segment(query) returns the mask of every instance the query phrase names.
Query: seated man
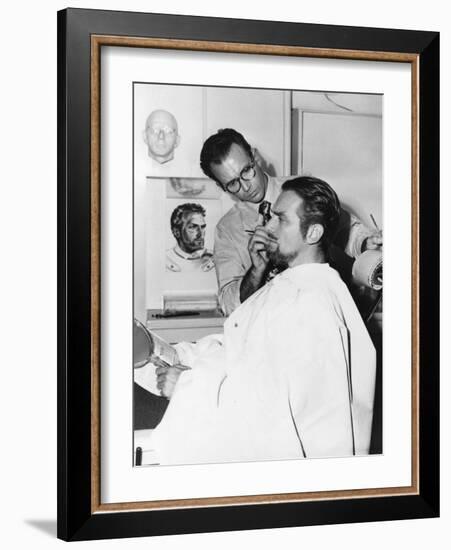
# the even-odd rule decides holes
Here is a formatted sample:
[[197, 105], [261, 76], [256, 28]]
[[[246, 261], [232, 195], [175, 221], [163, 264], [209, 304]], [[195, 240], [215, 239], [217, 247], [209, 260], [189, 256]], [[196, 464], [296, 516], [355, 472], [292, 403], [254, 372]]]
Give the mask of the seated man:
[[178, 350], [180, 365], [173, 367], [161, 366], [157, 369], [159, 390], [171, 399], [163, 419], [154, 432], [153, 442], [161, 464], [176, 464], [342, 456], [368, 454], [370, 444], [375, 378], [375, 351], [363, 322], [347, 289], [337, 273], [325, 261], [327, 250], [336, 230], [340, 213], [340, 203], [335, 193], [327, 183], [313, 177], [300, 177], [283, 183], [282, 192], [273, 207], [273, 217], [266, 226], [257, 228], [256, 237], [259, 253], [284, 270], [239, 306], [226, 321], [223, 336], [208, 337], [195, 344], [180, 344]]

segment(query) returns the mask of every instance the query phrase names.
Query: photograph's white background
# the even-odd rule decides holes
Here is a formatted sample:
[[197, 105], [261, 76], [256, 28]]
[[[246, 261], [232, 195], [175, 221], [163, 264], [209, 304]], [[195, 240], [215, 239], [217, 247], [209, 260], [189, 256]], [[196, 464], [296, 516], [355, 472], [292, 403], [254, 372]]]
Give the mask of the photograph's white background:
[[[410, 229], [411, 163], [411, 104], [411, 70], [407, 64], [267, 56], [230, 55], [207, 52], [172, 52], [130, 48], [106, 48], [102, 54], [101, 173], [102, 203], [101, 248], [102, 291], [101, 368], [101, 502], [106, 503], [313, 491], [408, 486], [411, 478], [410, 369], [411, 356], [410, 313], [411, 296], [410, 273], [411, 233]], [[132, 278], [138, 281], [136, 269], [139, 263], [135, 256], [135, 274], [132, 273], [132, 150], [129, 146], [132, 127], [131, 81], [145, 81], [146, 74], [162, 81], [224, 86], [280, 87], [286, 89], [334, 90], [383, 94], [384, 113], [383, 124], [383, 181], [388, 182], [384, 189], [383, 227], [387, 235], [396, 235], [396, 239], [386, 238], [384, 244], [384, 305], [383, 456], [361, 457], [279, 462], [265, 461], [234, 465], [172, 466], [168, 468], [133, 468], [131, 463], [132, 401], [131, 369], [124, 369], [133, 353], [130, 326], [132, 315]], [[157, 260], [149, 255], [146, 269], [147, 290], [158, 288]], [[163, 210], [160, 215], [154, 215], [154, 235], [164, 226]], [[157, 204], [158, 192], [154, 183], [150, 198]], [[156, 247], [152, 239], [146, 247]], [[135, 170], [135, 185], [140, 181]], [[164, 277], [164, 284], [169, 284], [169, 277]], [[335, 179], [327, 180], [335, 187]], [[189, 283], [185, 276], [186, 289]]]
[[[67, 6], [64, 2], [50, 1], [40, 6], [28, 1], [3, 10], [2, 86], [0, 92], [2, 161], [0, 170], [2, 186], [0, 225], [2, 238], [1, 303], [2, 307], [1, 344], [2, 383], [0, 405], [2, 433], [0, 480], [1, 491], [2, 545], [6, 548], [52, 548], [64, 543], [56, 540], [56, 164], [56, 11]], [[109, 541], [83, 543], [85, 547], [104, 546], [122, 548], [138, 547], [200, 549], [260, 546], [264, 548], [332, 545], [336, 548], [352, 549], [408, 546], [412, 549], [422, 549], [432, 544], [440, 549], [451, 534], [450, 473], [450, 398], [445, 392], [450, 386], [449, 368], [442, 371], [442, 519], [300, 528]], [[206, 1], [156, 0], [147, 3], [134, 1], [93, 1], [71, 2], [72, 7], [130, 10], [317, 23], [434, 30], [441, 32], [442, 98], [450, 97], [450, 23], [445, 4], [432, 0], [427, 5], [423, 1], [413, 0], [408, 7], [385, 0], [381, 0], [372, 6], [353, 0], [338, 3], [328, 0], [315, 4], [297, 4], [284, 0], [264, 6], [232, 0], [221, 6]], [[450, 147], [450, 102], [442, 101], [442, 235], [451, 234], [450, 219], [444, 206], [450, 203], [449, 181], [451, 177], [448, 151]], [[444, 285], [441, 293], [443, 349], [442, 365], [449, 365], [449, 289]], [[450, 263], [448, 242], [443, 237], [442, 278], [447, 280]]]

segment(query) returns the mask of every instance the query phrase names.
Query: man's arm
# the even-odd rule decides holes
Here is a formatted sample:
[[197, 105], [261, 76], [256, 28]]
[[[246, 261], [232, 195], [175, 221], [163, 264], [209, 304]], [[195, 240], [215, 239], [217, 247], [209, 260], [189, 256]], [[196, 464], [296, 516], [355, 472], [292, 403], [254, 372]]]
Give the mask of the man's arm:
[[242, 280], [240, 287], [240, 298], [241, 304], [255, 292], [264, 285], [269, 262], [268, 250], [277, 246], [277, 241], [271, 237], [263, 226], [258, 226], [249, 242], [248, 249], [252, 265], [246, 273]]
[[381, 248], [383, 243], [382, 232], [378, 230], [374, 231], [365, 226], [355, 215], [349, 213], [350, 219], [349, 236], [345, 248], [345, 252], [351, 257], [356, 258], [367, 249], [376, 249]]
[[214, 257], [219, 289], [219, 303], [223, 312], [228, 316], [245, 300], [264, 284], [268, 263], [267, 248], [275, 245], [276, 241], [269, 236], [264, 227], [257, 226], [251, 238], [244, 229], [238, 230], [234, 227], [231, 231], [228, 227], [235, 220], [231, 219], [225, 224], [218, 224], [215, 233]]
[[363, 252], [367, 250], [376, 250], [380, 249], [383, 245], [383, 238], [382, 231], [376, 231], [378, 232], [374, 233], [368, 237], [364, 240], [361, 249], [362, 253]]
[[[240, 304], [240, 286], [242, 279], [246, 272], [247, 268], [243, 261], [243, 252], [246, 253], [247, 241], [240, 242], [220, 223], [216, 228], [215, 232], [214, 255], [214, 260], [219, 290], [218, 295], [219, 304], [223, 312], [226, 316], [230, 315]], [[241, 247], [244, 250], [240, 253]]]
[[173, 393], [178, 380], [183, 371], [190, 370], [190, 367], [180, 364], [178, 364], [173, 366], [165, 365], [158, 366], [156, 370], [157, 380], [157, 387], [160, 391], [160, 394], [168, 399], [171, 399]]
[[261, 272], [257, 270], [256, 271], [253, 265], [246, 273], [241, 282], [239, 291], [240, 297], [240, 303], [244, 302], [248, 298], [262, 286], [263, 286], [264, 280], [265, 271]]
[[160, 391], [161, 395], [170, 399], [174, 391], [179, 378], [184, 371], [198, 368], [207, 365], [212, 361], [216, 362], [220, 360], [221, 355], [223, 352], [223, 334], [214, 334], [203, 337], [196, 343], [182, 342], [175, 345], [177, 353], [177, 363], [172, 366], [156, 357], [152, 357], [152, 362], [157, 368], [155, 372], [157, 377], [157, 387]]

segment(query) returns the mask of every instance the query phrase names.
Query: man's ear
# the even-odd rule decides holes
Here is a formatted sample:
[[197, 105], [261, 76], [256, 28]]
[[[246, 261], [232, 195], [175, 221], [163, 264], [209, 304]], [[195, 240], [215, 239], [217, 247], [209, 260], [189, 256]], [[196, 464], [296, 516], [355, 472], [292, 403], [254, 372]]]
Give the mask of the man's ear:
[[143, 140], [146, 145], [148, 145], [147, 133], [146, 130], [143, 130], [142, 133]]
[[252, 151], [252, 155], [257, 164], [261, 167], [263, 166], [263, 159], [260, 153], [257, 148], [254, 147], [250, 150]]
[[181, 138], [179, 134], [177, 134], [177, 136], [174, 146], [174, 150], [179, 145]]
[[307, 231], [306, 238], [306, 242], [311, 245], [318, 244], [322, 237], [324, 233], [324, 227], [320, 224], [313, 224], [311, 225], [310, 225]]

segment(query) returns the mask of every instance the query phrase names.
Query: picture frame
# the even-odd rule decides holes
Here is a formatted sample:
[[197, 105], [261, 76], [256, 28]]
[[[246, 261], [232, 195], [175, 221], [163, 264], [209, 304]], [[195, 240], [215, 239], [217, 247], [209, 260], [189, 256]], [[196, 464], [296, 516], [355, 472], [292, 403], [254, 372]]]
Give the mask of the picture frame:
[[[430, 32], [351, 27], [76, 9], [67, 9], [58, 14], [58, 537], [65, 540], [80, 540], [281, 527], [436, 517], [439, 513], [439, 337], [439, 215], [439, 33]], [[102, 274], [100, 267], [100, 237], [102, 202], [100, 190], [101, 166], [100, 102], [101, 50], [105, 46], [119, 48], [146, 48], [228, 54], [334, 59], [405, 63], [411, 66], [411, 170], [412, 174], [411, 197], [412, 358], [411, 365], [411, 485], [401, 487], [257, 495], [232, 495], [215, 498], [174, 499], [163, 501], [102, 503], [100, 495], [100, 334], [100, 298]]]

